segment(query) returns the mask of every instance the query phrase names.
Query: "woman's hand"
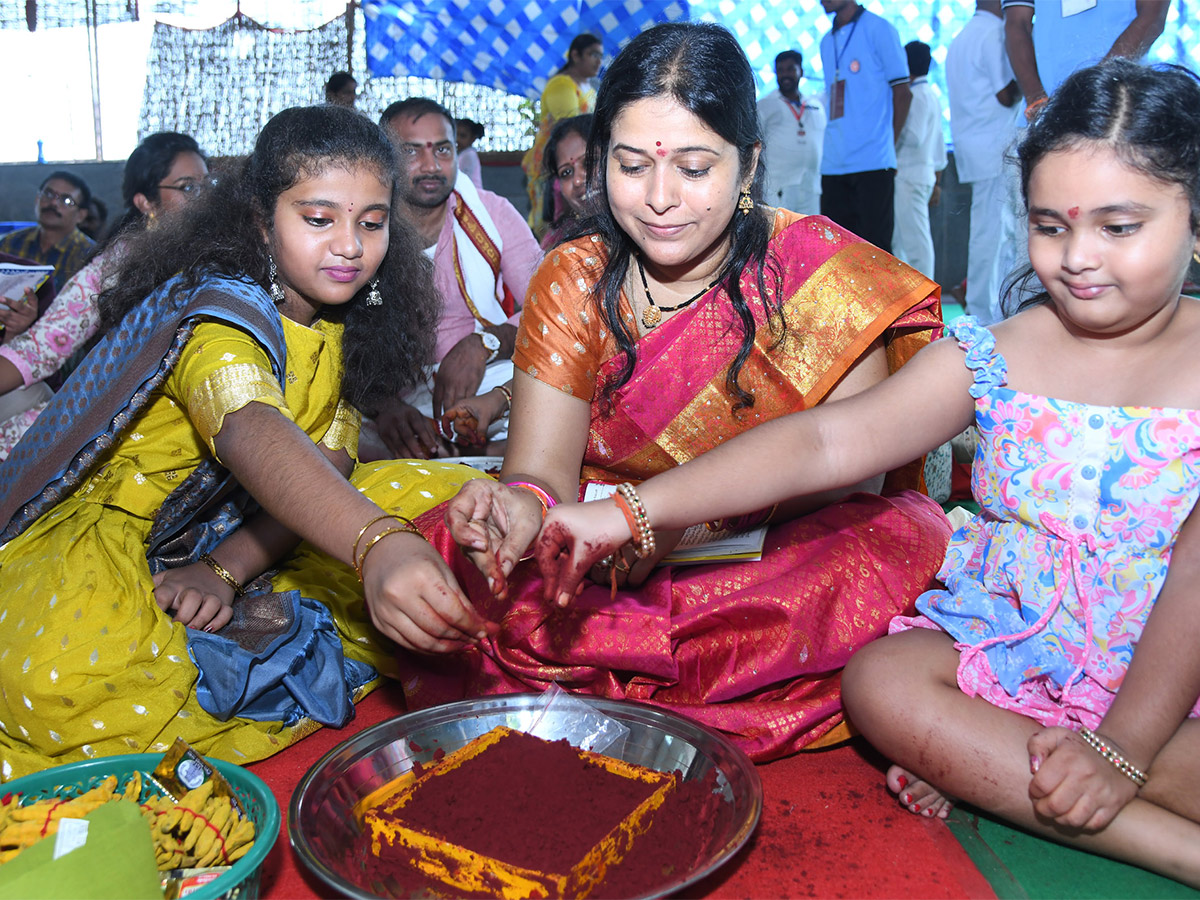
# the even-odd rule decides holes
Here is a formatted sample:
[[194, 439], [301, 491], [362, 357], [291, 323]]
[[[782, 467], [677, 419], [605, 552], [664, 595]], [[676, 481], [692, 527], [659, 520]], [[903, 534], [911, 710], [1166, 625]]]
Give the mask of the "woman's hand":
[[[617, 551], [632, 538], [624, 516], [614, 502], [608, 500], [558, 506], [549, 511], [535, 545], [535, 555], [544, 580], [544, 600], [564, 607], [584, 588], [583, 580], [598, 562]], [[640, 560], [627, 577], [646, 576], [640, 568], [651, 560]]]
[[509, 487], [501, 483], [484, 479], [475, 479], [466, 483], [449, 503], [446, 514], [446, 523], [453, 538], [488, 581], [490, 589], [501, 600], [507, 595], [507, 577], [535, 538], [542, 524], [542, 507], [540, 501], [530, 490]]
[[26, 287], [23, 297], [18, 299], [0, 298], [0, 323], [3, 327], [3, 337], [6, 342], [27, 330], [38, 317], [38, 301], [35, 293]]
[[439, 430], [443, 437], [459, 445], [474, 448], [483, 448], [487, 442], [487, 432], [490, 424], [502, 416], [507, 404], [505, 396], [499, 390], [493, 390], [486, 393], [461, 400], [445, 411], [439, 421]]
[[1053, 726], [1034, 733], [1027, 743], [1033, 779], [1028, 790], [1036, 813], [1065, 827], [1094, 832], [1106, 827], [1137, 793], [1138, 786], [1087, 744], [1075, 731]]
[[362, 565], [366, 602], [373, 623], [380, 632], [403, 647], [424, 653], [443, 653], [461, 650], [498, 631], [499, 627], [481, 618], [461, 590], [445, 561], [423, 538], [407, 533], [395, 533], [382, 538], [367, 555]]
[[218, 631], [231, 620], [235, 591], [208, 566], [201, 562], [163, 571], [153, 575], [154, 599], [161, 610], [172, 614], [174, 620], [187, 627], [200, 629], [210, 633]]

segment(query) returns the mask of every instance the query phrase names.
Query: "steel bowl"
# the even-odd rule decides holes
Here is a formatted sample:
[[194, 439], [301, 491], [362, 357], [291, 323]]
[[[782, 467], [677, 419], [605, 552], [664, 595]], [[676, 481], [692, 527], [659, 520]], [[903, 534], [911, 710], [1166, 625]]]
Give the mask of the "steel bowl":
[[[515, 694], [459, 702], [407, 714], [369, 728], [329, 752], [311, 768], [298, 785], [290, 802], [288, 827], [290, 842], [306, 867], [331, 890], [354, 900], [371, 900], [382, 895], [369, 892], [352, 879], [352, 849], [360, 831], [353, 809], [359, 800], [419, 764], [426, 765], [470, 742], [499, 725], [528, 732], [546, 703], [540, 694]], [[678, 872], [640, 895], [647, 898], [670, 895], [709, 875], [733, 856], [752, 835], [761, 814], [763, 799], [761, 780], [747, 756], [725, 738], [689, 720], [655, 707], [632, 702], [586, 698], [589, 705], [630, 729], [624, 740], [604, 750], [605, 755], [660, 771], [679, 771], [685, 780], [703, 779], [715, 770], [717, 790], [728, 804], [727, 815], [714, 816], [706, 845], [690, 871]], [[545, 734], [543, 721], [537, 733]]]

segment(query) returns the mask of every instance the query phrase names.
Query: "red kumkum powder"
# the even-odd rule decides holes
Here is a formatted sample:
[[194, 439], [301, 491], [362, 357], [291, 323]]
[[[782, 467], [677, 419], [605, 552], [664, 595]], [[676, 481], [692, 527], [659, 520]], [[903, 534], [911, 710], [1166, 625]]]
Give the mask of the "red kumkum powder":
[[[580, 758], [567, 741], [547, 742], [519, 732], [505, 737], [467, 764], [425, 782], [403, 811], [404, 825], [499, 860], [541, 872], [566, 873], [655, 790], [657, 786], [617, 776]], [[620, 864], [609, 869], [601, 886], [591, 894], [598, 897], [640, 896], [685, 877], [708, 852], [713, 835], [722, 834], [733, 809], [716, 790], [716, 774], [711, 770], [705, 778], [683, 782], [675, 772], [676, 785], [653, 815], [650, 830], [638, 836]], [[371, 834], [368, 828], [357, 839], [350, 879], [368, 890], [387, 889], [392, 896], [438, 896], [440, 886], [409, 866], [403, 853], [383, 848], [381, 859], [371, 852]]]

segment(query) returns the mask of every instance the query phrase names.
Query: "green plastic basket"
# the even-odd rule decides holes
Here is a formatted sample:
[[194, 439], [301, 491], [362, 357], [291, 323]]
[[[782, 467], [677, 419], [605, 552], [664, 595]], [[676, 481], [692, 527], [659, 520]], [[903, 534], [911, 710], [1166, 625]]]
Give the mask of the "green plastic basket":
[[[281, 821], [279, 807], [272, 792], [259, 777], [234, 764], [214, 759], [208, 759], [227, 780], [255, 826], [255, 842], [251, 849], [224, 874], [188, 895], [189, 900], [254, 900], [258, 897], [261, 867], [279, 834]], [[147, 775], [162, 761], [163, 753], [112, 756], [62, 765], [23, 777], [0, 786], [0, 793], [20, 794], [22, 805], [44, 799], [68, 799], [97, 787], [111, 774], [118, 777], [118, 794], [135, 771]], [[160, 795], [155, 786], [144, 779], [141, 800]]]

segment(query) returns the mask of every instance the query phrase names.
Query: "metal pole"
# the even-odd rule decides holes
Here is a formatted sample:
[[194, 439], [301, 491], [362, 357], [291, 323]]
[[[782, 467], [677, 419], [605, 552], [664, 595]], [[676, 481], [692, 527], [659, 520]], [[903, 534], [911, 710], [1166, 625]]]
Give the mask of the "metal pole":
[[103, 155], [100, 100], [99, 87], [98, 14], [97, 0], [88, 0], [86, 7], [86, 21], [90, 69], [96, 160], [103, 160]]

